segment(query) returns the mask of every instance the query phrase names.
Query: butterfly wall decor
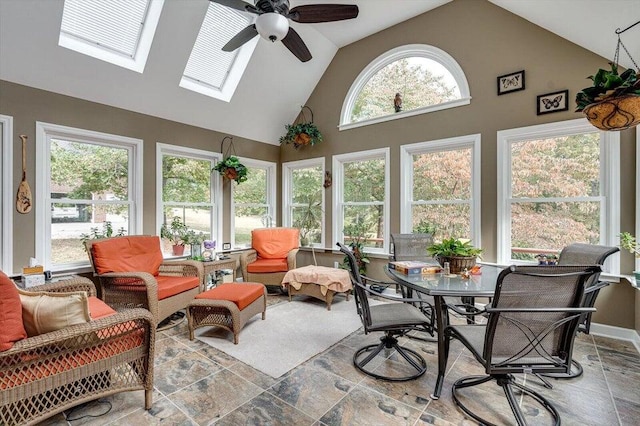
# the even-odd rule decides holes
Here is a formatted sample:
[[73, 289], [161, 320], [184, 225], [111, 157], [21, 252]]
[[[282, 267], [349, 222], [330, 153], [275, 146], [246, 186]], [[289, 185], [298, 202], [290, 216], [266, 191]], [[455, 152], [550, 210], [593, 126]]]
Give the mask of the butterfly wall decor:
[[554, 92], [541, 95], [537, 96], [537, 115], [562, 111], [568, 110], [568, 90], [564, 90], [562, 91]]
[[501, 95], [518, 91], [525, 90], [525, 70], [520, 70], [522, 71], [515, 72], [497, 77], [497, 94]]

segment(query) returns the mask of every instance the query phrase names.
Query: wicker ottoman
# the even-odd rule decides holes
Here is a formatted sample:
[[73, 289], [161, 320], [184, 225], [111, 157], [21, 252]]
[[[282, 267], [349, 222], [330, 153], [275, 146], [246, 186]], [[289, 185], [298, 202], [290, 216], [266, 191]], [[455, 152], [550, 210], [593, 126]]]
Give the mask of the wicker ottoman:
[[226, 283], [198, 295], [187, 305], [187, 312], [190, 340], [194, 340], [194, 329], [206, 326], [218, 326], [230, 331], [234, 334], [234, 344], [238, 344], [238, 335], [248, 320], [258, 313], [262, 313], [262, 319], [265, 320], [266, 306], [266, 287], [259, 283]]

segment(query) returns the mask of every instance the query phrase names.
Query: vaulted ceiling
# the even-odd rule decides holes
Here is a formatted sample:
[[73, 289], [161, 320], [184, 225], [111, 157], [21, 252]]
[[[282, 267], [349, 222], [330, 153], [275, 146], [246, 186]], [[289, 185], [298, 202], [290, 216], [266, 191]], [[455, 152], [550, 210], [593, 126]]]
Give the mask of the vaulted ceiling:
[[[356, 20], [317, 24], [292, 24], [313, 54], [313, 59], [306, 63], [299, 62], [281, 43], [273, 44], [260, 38], [231, 102], [226, 102], [183, 89], [178, 85], [208, 6], [208, 0], [165, 0], [144, 72], [140, 74], [58, 46], [61, 19], [64, 5], [63, 0], [0, 0], [0, 79], [163, 118], [271, 144], [277, 144], [285, 123], [292, 122], [312, 92], [339, 48], [447, 3], [452, 0], [291, 0], [291, 6], [316, 3], [357, 4], [361, 11]], [[616, 43], [615, 29], [627, 27], [640, 19], [640, 0], [489, 0], [497, 5], [608, 59], [612, 59]], [[623, 41], [636, 60], [640, 60], [640, 25], [623, 35]], [[621, 52], [621, 64], [631, 68], [632, 62]], [[464, 31], [453, 23], [451, 31]]]

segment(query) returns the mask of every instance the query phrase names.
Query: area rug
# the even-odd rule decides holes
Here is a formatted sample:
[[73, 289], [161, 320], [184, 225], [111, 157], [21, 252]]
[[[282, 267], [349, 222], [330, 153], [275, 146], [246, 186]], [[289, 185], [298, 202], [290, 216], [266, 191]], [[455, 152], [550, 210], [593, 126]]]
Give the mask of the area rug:
[[232, 333], [218, 327], [204, 327], [196, 330], [195, 337], [207, 344], [220, 350], [274, 378], [279, 377], [315, 355], [322, 352], [355, 331], [362, 325], [352, 296], [349, 301], [340, 297], [335, 299], [329, 312], [324, 303], [315, 299], [297, 298], [290, 302], [286, 301], [267, 307], [266, 320], [262, 321], [261, 316], [257, 315], [245, 325], [239, 336], [239, 344], [234, 346]]

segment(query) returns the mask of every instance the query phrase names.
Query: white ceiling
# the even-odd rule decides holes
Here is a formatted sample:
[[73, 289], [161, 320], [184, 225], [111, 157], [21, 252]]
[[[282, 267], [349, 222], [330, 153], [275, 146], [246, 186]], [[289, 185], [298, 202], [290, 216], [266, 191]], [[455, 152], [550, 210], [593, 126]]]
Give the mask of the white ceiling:
[[[339, 48], [410, 18], [447, 3], [452, 0], [291, 0], [291, 6], [319, 3], [357, 3], [361, 12], [356, 20], [319, 24], [293, 24], [313, 54], [311, 62], [301, 63], [284, 46], [260, 40], [232, 100], [228, 103], [180, 88], [178, 84], [207, 8], [208, 0], [166, 0], [144, 73], [137, 73], [57, 46], [64, 0], [0, 0], [0, 79], [201, 127], [277, 145], [285, 124], [294, 120]], [[640, 19], [640, 0], [489, 0], [493, 3], [596, 53], [612, 60], [616, 41], [615, 28], [628, 26]], [[640, 57], [640, 25], [623, 35], [623, 41], [638, 61]], [[621, 53], [621, 63], [627, 67], [632, 63]]]

